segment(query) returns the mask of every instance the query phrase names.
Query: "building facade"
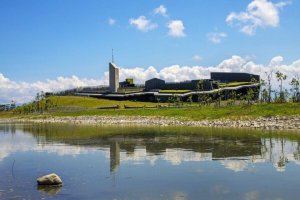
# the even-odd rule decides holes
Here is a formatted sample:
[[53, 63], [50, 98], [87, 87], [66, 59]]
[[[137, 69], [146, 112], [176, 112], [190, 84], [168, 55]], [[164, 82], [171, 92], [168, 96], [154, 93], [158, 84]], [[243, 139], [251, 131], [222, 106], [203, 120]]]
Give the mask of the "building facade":
[[254, 79], [257, 82], [261, 81], [260, 80], [260, 76], [258, 75], [251, 74], [247, 73], [231, 72], [211, 72], [211, 79], [212, 79], [221, 83], [238, 82], [253, 82]]
[[[166, 82], [163, 80], [156, 78], [152, 78], [154, 79], [147, 80], [145, 83], [145, 91], [162, 90], [199, 90], [197, 89], [204, 90], [210, 90], [214, 89], [213, 82], [213, 80], [209, 79], [195, 80], [179, 82]], [[199, 82], [202, 82], [202, 86], [200, 86]]]
[[111, 93], [114, 93], [118, 92], [119, 84], [119, 68], [113, 63], [109, 63], [109, 89]]

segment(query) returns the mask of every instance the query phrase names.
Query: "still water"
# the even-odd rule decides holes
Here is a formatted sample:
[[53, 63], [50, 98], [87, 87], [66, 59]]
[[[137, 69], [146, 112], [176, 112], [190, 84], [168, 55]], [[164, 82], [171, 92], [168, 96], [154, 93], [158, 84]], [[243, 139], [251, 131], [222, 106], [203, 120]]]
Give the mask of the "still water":
[[[1, 124], [0, 129], [0, 199], [149, 199], [292, 199], [300, 199], [299, 183], [300, 179], [300, 133], [285, 133], [259, 132], [250, 130], [173, 127], [97, 126], [41, 125], [21, 124], [17, 125]], [[63, 187], [36, 187], [36, 177], [53, 172], [57, 173], [63, 180]]]

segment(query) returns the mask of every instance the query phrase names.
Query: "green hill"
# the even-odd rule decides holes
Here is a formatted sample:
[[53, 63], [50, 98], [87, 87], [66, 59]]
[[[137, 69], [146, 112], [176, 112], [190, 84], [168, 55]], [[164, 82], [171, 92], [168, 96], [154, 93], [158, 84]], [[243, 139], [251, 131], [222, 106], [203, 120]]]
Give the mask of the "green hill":
[[[118, 115], [127, 116], [143, 116], [166, 117], [171, 117], [180, 118], [184, 120], [193, 119], [191, 120], [213, 119], [228, 118], [232, 119], [245, 118], [254, 118], [264, 116], [281, 116], [300, 115], [300, 103], [286, 103], [278, 104], [278, 103], [246, 105], [233, 105], [229, 106], [225, 105], [218, 107], [212, 106], [201, 106], [197, 103], [184, 103], [182, 107], [148, 108], [138, 108], [124, 109], [124, 105], [139, 107], [146, 106], [153, 107], [159, 104], [157, 103], [147, 102], [119, 101], [76, 96], [53, 96], [48, 98], [48, 102], [50, 99], [53, 106], [42, 112], [31, 112], [27, 114], [22, 113], [18, 114], [11, 112], [0, 112], [0, 117], [29, 117], [66, 116], [102, 115], [105, 116], [114, 116]], [[100, 107], [115, 106], [119, 105], [122, 109], [97, 109]], [[44, 106], [46, 98], [39, 103]], [[167, 102], [159, 105], [168, 106]], [[25, 109], [21, 107], [17, 109]]]

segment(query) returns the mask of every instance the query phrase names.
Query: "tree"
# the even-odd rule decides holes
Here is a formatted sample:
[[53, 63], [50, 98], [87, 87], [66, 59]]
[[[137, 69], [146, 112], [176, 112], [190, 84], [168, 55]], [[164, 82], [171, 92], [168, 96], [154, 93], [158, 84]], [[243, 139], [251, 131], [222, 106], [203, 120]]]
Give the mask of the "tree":
[[202, 94], [199, 94], [201, 93], [199, 92], [204, 90], [204, 81], [203, 80], [199, 80], [197, 86], [198, 93], [196, 94], [198, 94], [198, 98], [199, 106], [203, 103], [203, 99]]
[[278, 99], [280, 103], [284, 102], [285, 100], [286, 93], [285, 92], [283, 89], [283, 81], [286, 80], [287, 76], [279, 71], [276, 72], [276, 77], [277, 79], [280, 83], [280, 91]]
[[156, 100], [158, 104], [157, 106], [159, 107], [160, 105], [159, 106], [160, 102], [160, 98], [158, 97], [156, 97]]
[[16, 104], [12, 99], [10, 106], [10, 110], [14, 110], [16, 108]]
[[193, 102], [192, 95], [188, 97], [187, 100], [187, 101], [189, 104], [191, 106]]
[[234, 105], [236, 101], [237, 95], [236, 96], [236, 92], [237, 91], [233, 90], [231, 92], [230, 90], [227, 101], [227, 105]]
[[269, 73], [265, 72], [265, 73], [267, 77], [267, 85], [266, 83], [268, 96], [267, 98], [267, 102], [270, 103], [272, 100], [272, 93], [271, 95], [272, 91], [271, 82], [273, 73], [272, 69]]
[[252, 104], [253, 102], [254, 96], [255, 98], [255, 93], [253, 89], [251, 88], [250, 87], [247, 91], [247, 93], [245, 97], [245, 101], [246, 100], [248, 105]]
[[292, 93], [292, 100], [293, 102], [297, 102], [298, 101], [299, 93], [299, 86], [300, 84], [298, 76], [294, 78], [293, 78], [290, 84], [291, 85], [291, 89], [290, 89]]
[[263, 96], [267, 94], [266, 91], [267, 91], [265, 87], [266, 85], [266, 84], [265, 80], [261, 79], [260, 78], [260, 82], [259, 86], [260, 92], [259, 92], [260, 94], [259, 95], [261, 104], [262, 102], [266, 102], [267, 100], [267, 96]]
[[49, 109], [49, 108], [53, 107], [53, 103], [51, 99], [49, 98], [48, 97], [45, 101], [44, 106], [45, 111], [48, 111]]
[[182, 102], [180, 97], [177, 95], [173, 95], [174, 102], [175, 106], [179, 107], [182, 106]]
[[267, 90], [268, 89], [264, 88], [261, 93], [261, 102], [268, 102], [269, 95]]

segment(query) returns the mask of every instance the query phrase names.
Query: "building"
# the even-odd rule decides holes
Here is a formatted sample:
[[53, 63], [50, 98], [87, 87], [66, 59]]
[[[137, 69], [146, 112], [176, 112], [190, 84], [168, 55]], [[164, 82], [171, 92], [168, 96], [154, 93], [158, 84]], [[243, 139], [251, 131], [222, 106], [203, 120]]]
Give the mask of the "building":
[[260, 80], [260, 76], [258, 75], [251, 74], [247, 73], [233, 72], [211, 72], [211, 79], [212, 79], [221, 83], [238, 82], [253, 82], [254, 79], [257, 82], [261, 81]]
[[113, 63], [109, 63], [109, 89], [111, 93], [116, 93], [118, 92], [119, 84], [119, 68]]
[[[248, 94], [248, 91], [254, 92], [253, 99], [258, 99], [260, 88], [259, 80], [260, 82], [260, 76], [255, 74], [232, 72], [211, 72], [211, 78], [209, 79], [190, 80], [179, 82], [167, 82], [164, 80], [157, 78], [153, 78], [146, 81], [144, 85], [143, 84], [135, 85], [133, 78], [127, 78], [124, 82], [119, 82], [119, 69], [113, 62], [109, 62], [109, 87], [106, 86], [102, 87], [87, 87], [64, 92], [64, 95], [74, 93], [77, 95], [91, 96], [101, 98], [117, 100], [150, 101], [167, 101], [175, 96], [179, 97], [183, 101], [187, 101], [191, 99], [194, 101], [200, 101], [202, 97], [205, 98], [209, 98], [214, 101], [218, 98], [229, 99], [234, 94], [240, 98]], [[227, 84], [233, 82], [235, 84]]]
[[134, 81], [133, 78], [126, 78], [125, 81], [119, 83], [119, 85], [121, 88], [128, 87], [135, 87]]
[[[162, 90], [204, 90], [206, 91], [214, 89], [213, 80], [210, 79], [194, 80], [179, 82], [165, 82], [164, 80], [156, 78], [152, 78], [154, 79], [147, 80], [145, 83], [145, 91]], [[200, 81], [201, 83], [202, 81], [202, 87], [201, 85]]]

